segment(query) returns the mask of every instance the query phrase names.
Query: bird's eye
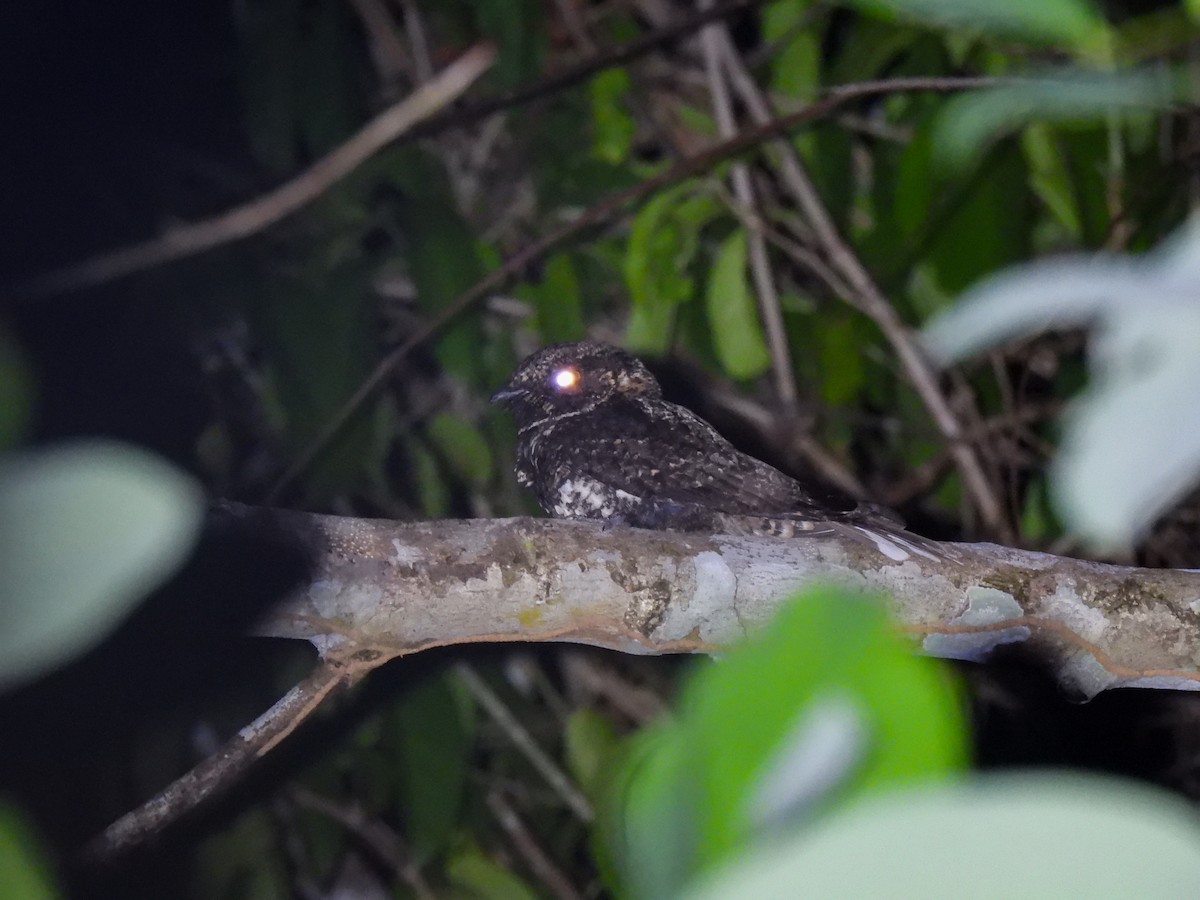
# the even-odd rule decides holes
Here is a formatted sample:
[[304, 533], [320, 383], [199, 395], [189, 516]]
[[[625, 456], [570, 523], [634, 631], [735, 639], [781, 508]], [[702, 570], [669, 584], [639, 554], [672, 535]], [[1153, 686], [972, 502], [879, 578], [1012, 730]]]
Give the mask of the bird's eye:
[[579, 371], [575, 368], [568, 367], [555, 370], [551, 375], [550, 382], [557, 390], [569, 392], [577, 390], [580, 384], [581, 378]]

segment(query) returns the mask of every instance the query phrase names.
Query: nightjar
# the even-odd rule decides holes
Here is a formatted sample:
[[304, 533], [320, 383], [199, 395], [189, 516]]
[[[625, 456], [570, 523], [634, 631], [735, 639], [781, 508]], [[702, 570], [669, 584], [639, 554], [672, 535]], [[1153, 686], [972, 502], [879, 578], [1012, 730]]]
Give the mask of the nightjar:
[[937, 545], [903, 530], [903, 523], [889, 511], [875, 505], [858, 503], [831, 490], [814, 490], [761, 461], [737, 450], [708, 424], [686, 408], [663, 400], [658, 381], [637, 358], [618, 348], [594, 340], [551, 345], [526, 358], [491, 400], [511, 410], [519, 430], [516, 470], [518, 482], [533, 489], [542, 508], [554, 517], [603, 520], [647, 528], [743, 534], [817, 535], [838, 533], [870, 542], [893, 559], [907, 558], [911, 553], [940, 559]]

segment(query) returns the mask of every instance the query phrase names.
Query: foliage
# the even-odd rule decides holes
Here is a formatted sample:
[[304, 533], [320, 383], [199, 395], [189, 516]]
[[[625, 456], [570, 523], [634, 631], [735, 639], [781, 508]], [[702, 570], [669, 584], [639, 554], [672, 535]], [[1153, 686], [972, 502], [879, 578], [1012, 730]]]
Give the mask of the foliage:
[[971, 291], [927, 328], [928, 343], [945, 358], [959, 357], [988, 344], [1053, 327], [1093, 327], [1097, 334], [1091, 349], [1092, 384], [1071, 415], [1055, 465], [1054, 487], [1067, 522], [1103, 549], [1126, 548], [1193, 485], [1200, 470], [1200, 422], [1175, 414], [1187, 407], [1200, 375], [1200, 319], [1195, 304], [1198, 288], [1194, 274], [1200, 254], [1200, 226], [1195, 219], [1163, 247], [1138, 259], [1115, 257], [1067, 258], [1030, 264], [996, 276]]
[[[216, 493], [257, 502], [269, 493], [304, 508], [412, 518], [520, 514], [533, 509], [509, 473], [515, 434], [485, 398], [529, 349], [590, 334], [624, 344], [669, 376], [685, 371], [695, 406], [726, 416], [720, 427], [794, 471], [816, 466], [941, 532], [1053, 547], [1066, 525], [1113, 542], [1137, 533], [1195, 480], [1195, 424], [1185, 416], [1197, 325], [1187, 307], [1189, 235], [1141, 260], [1185, 222], [1195, 154], [1187, 55], [1200, 27], [1196, 1], [1116, 15], [1083, 0], [861, 0], [843, 5], [767, 0], [719, 26], [730, 44], [715, 64], [694, 33], [658, 43], [562, 87], [550, 77], [665, 26], [661, 4], [247, 0], [220, 55], [239, 87], [238, 139], [224, 162], [262, 190], [296, 175], [477, 40], [494, 40], [501, 53], [493, 72], [439, 125], [385, 150], [305, 211], [248, 242], [129, 283], [128, 292], [185, 310], [200, 334], [211, 406], [192, 466]], [[316, 755], [289, 788], [216, 830], [176, 876], [211, 897], [337, 889], [365, 871], [386, 890], [470, 897], [522, 897], [563, 890], [661, 897], [685, 888], [742, 896], [780, 876], [819, 884], [881, 830], [918, 841], [934, 827], [949, 853], [973, 861], [981, 851], [967, 840], [1012, 800], [1010, 815], [1084, 835], [1096, 805], [1126, 803], [1113, 787], [1020, 798], [1028, 783], [941, 784], [966, 765], [968, 732], [946, 670], [909, 656], [874, 605], [827, 591], [802, 600], [750, 646], [687, 680], [675, 719], [647, 728], [674, 690], [673, 664], [546, 652], [483, 660], [485, 679], [527, 737], [567, 770], [603, 814], [597, 825], [548, 785], [508, 723], [487, 717], [455, 676], [417, 668], [340, 743]], [[122, 505], [105, 494], [106, 525], [145, 522], [152, 506], [161, 524], [132, 572], [119, 566], [121, 527], [103, 528], [115, 570], [37, 576], [39, 621], [81, 603], [43, 648], [13, 625], [0, 638], [5, 680], [54, 664], [95, 640], [178, 561], [196, 524], [195, 489], [161, 470], [129, 472], [129, 455], [78, 468], [61, 510], [76, 510], [120, 481]], [[1041, 326], [1100, 324], [1095, 383], [1069, 423], [1059, 464], [1057, 414], [1087, 376], [1079, 341], [1068, 333], [1005, 347], [953, 371], [941, 385], [1003, 511], [990, 532], [903, 360], [912, 333], [871, 309], [863, 274], [909, 327], [942, 313], [935, 344], [960, 354]], [[729, 159], [672, 170], [717, 143], [715, 78], [723, 82], [737, 129], [751, 129], [756, 98], [785, 115], [845, 86], [855, 97], [738, 155], [750, 173], [752, 209], [729, 187]], [[5, 329], [0, 332], [0, 446], [7, 449], [37, 426], [37, 371]], [[531, 244], [611, 202], [611, 208], [466, 306], [465, 293]], [[21, 563], [64, 541], [86, 513], [65, 513], [0, 548]], [[971, 290], [961, 310], [943, 313], [972, 284], [1028, 259], [1064, 251], [1107, 263], [1035, 263]], [[1146, 531], [1145, 558], [1194, 566], [1195, 530], [1181, 549]], [[133, 750], [95, 792], [130, 808]], [[344, 412], [348, 421], [296, 479], [280, 480]], [[145, 726], [169, 731], [188, 759], [192, 729], [165, 716]], [[813, 217], [794, 173], [798, 162], [828, 215]], [[259, 683], [227, 704], [240, 715], [272, 688]], [[756, 284], [772, 278], [780, 309], [764, 311]], [[1169, 852], [1159, 872], [1168, 877], [1191, 857]], [[409, 345], [424, 326], [457, 309], [428, 339]], [[664, 179], [629, 203], [613, 200], [656, 177]], [[4, 561], [1, 596], [22, 570]], [[924, 793], [898, 793], [923, 778], [940, 783]], [[791, 379], [799, 401], [788, 405], [779, 380]], [[1132, 839], [1113, 864], [1143, 855]], [[155, 223], [189, 211], [152, 209]], [[346, 404], [375, 375], [359, 406]], [[472, 116], [488, 97], [497, 113]], [[977, 789], [982, 808], [962, 809]]]
[[11, 900], [50, 900], [60, 895], [49, 872], [49, 868], [28, 825], [17, 811], [7, 803], [0, 801], [0, 887], [5, 897]]
[[617, 795], [620, 805], [608, 840], [620, 874], [618, 896], [670, 897], [697, 874], [714, 869], [752, 845], [815, 823], [830, 808], [958, 772], [966, 762], [965, 730], [958, 698], [947, 672], [934, 662], [914, 656], [906, 643], [892, 630], [882, 603], [844, 591], [825, 589], [801, 595], [749, 644], [696, 673], [682, 693], [679, 719], [635, 737]]
[[953, 900], [969, 890], [973, 896], [1098, 896], [1133, 899], [1148, 896], [1185, 896], [1200, 875], [1199, 822], [1189, 805], [1161, 791], [1092, 775], [989, 774], [967, 782], [948, 783], [877, 797], [839, 812], [814, 834], [797, 834], [775, 844], [762, 846], [685, 896], [691, 900], [716, 900], [722, 898], [791, 896], [798, 883], [815, 896], [921, 897], [930, 900]]
[[199, 487], [187, 476], [137, 448], [97, 441], [7, 457], [0, 462], [0, 608], [0, 689], [9, 689], [44, 674], [100, 641], [130, 611], [182, 563], [198, 535], [204, 507]]

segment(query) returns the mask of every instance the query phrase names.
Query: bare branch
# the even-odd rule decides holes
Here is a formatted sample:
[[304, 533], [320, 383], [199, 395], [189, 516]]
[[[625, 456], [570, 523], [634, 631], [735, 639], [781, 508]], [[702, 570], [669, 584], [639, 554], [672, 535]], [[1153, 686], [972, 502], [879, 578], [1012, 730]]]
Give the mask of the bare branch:
[[349, 654], [331, 653], [317, 669], [253, 722], [244, 728], [220, 750], [175, 781], [153, 798], [111, 824], [84, 849], [84, 857], [94, 861], [110, 860], [145, 842], [201, 803], [237, 782], [254, 761], [265, 755], [289, 735], [330, 696], [354, 684], [365, 674], [390, 658], [372, 650], [360, 653], [352, 649]]
[[262, 634], [312, 640], [320, 650], [370, 649], [394, 655], [454, 644], [507, 641], [565, 641], [642, 654], [714, 651], [769, 620], [782, 601], [806, 584], [833, 583], [888, 596], [897, 621], [922, 637], [922, 650], [942, 657], [981, 659], [999, 644], [1028, 642], [1042, 650], [1064, 686], [1086, 698], [1110, 688], [1133, 686], [1200, 690], [1200, 674], [1193, 651], [1200, 643], [1200, 571], [1143, 569], [1090, 562], [987, 544], [947, 544], [944, 560], [838, 538], [788, 539], [658, 532], [571, 521], [512, 519], [399, 523], [230, 506], [230, 515], [259, 518], [264, 527], [289, 529], [318, 555], [318, 574], [312, 586], [262, 626]]

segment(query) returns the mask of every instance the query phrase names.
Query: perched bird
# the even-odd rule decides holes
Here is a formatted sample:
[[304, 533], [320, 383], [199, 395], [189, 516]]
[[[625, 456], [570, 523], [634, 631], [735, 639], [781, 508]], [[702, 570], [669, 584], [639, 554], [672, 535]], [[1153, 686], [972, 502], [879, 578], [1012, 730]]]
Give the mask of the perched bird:
[[548, 346], [525, 359], [491, 400], [511, 410], [519, 430], [516, 469], [518, 482], [533, 489], [542, 508], [554, 517], [601, 520], [647, 528], [741, 534], [804, 535], [841, 534], [870, 542], [894, 560], [916, 554], [930, 558], [942, 558], [936, 544], [903, 530], [903, 524], [893, 513], [875, 505], [858, 503], [831, 490], [817, 490], [736, 449], [708, 424], [686, 408], [663, 400], [658, 381], [636, 357], [614, 346], [587, 340]]

